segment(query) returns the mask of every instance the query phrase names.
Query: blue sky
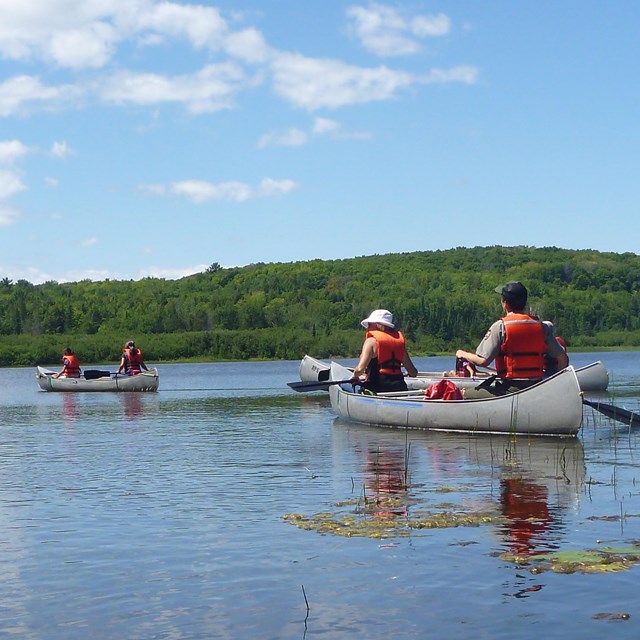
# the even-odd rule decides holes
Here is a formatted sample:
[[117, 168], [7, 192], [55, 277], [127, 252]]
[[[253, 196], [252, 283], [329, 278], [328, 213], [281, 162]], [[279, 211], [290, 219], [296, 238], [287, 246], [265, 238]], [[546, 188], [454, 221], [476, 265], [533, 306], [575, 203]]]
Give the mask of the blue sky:
[[202, 3], [143, 0], [0, 0], [0, 277], [32, 282], [183, 277], [215, 262], [227, 267], [259, 262], [285, 262], [494, 244], [544, 246], [636, 253], [640, 132], [638, 77], [640, 4], [633, 2], [565, 1], [345, 2], [334, 0], [240, 0]]

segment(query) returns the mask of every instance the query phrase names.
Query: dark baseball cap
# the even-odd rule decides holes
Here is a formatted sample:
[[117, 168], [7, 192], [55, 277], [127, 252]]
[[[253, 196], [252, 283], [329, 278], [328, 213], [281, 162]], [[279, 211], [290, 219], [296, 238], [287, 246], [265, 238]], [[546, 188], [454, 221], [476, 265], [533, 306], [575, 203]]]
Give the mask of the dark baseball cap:
[[498, 287], [494, 288], [497, 293], [501, 294], [502, 298], [509, 302], [516, 301], [526, 303], [528, 292], [526, 288], [521, 282], [512, 281]]

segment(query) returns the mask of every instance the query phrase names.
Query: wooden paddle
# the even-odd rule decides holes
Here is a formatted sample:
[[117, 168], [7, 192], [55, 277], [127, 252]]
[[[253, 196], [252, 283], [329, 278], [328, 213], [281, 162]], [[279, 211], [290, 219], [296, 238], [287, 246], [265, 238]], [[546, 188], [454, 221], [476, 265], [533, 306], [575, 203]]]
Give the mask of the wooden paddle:
[[348, 378], [347, 380], [312, 382], [307, 382], [299, 381], [286, 383], [289, 387], [298, 392], [328, 390], [328, 387], [332, 385], [342, 384], [352, 382]]
[[582, 400], [583, 404], [592, 408], [613, 419], [630, 426], [636, 426], [640, 427], [640, 414], [632, 412], [614, 405], [598, 402], [590, 401], [583, 398]]

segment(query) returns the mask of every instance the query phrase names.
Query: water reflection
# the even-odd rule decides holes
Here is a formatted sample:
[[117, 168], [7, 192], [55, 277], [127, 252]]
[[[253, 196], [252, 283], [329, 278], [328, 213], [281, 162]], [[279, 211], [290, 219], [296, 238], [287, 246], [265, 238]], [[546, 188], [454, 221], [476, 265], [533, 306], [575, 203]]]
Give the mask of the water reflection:
[[77, 419], [79, 414], [77, 404], [77, 399], [73, 393], [63, 393], [63, 414], [66, 422], [71, 425], [75, 423]]
[[366, 495], [366, 504], [369, 505], [368, 512], [375, 517], [382, 518], [389, 518], [408, 515], [408, 486], [409, 482], [405, 450], [371, 448], [367, 451], [365, 464], [363, 470], [364, 487]]
[[135, 420], [142, 415], [143, 409], [143, 401], [140, 393], [123, 393], [121, 396], [125, 418], [129, 421]]
[[498, 531], [503, 537], [507, 553], [517, 557], [517, 562], [523, 562], [530, 556], [555, 550], [566, 534], [565, 513], [577, 505], [586, 474], [583, 446], [579, 440], [533, 440], [510, 447], [500, 468], [500, 486], [499, 503], [506, 522]]
[[528, 556], [535, 553], [536, 545], [542, 541], [551, 524], [551, 514], [549, 504], [549, 493], [547, 487], [526, 480], [522, 478], [505, 478], [500, 480], [500, 502], [503, 513], [507, 520], [503, 532], [511, 544], [511, 552], [521, 556]]
[[339, 440], [347, 439], [362, 461], [362, 485], [366, 496], [367, 514], [388, 518], [400, 517], [421, 520], [420, 526], [449, 528], [490, 522], [496, 534], [501, 554], [522, 564], [530, 556], [555, 550], [566, 534], [565, 513], [577, 505], [586, 475], [583, 447], [579, 439], [537, 438], [517, 438], [506, 436], [489, 436], [469, 437], [458, 434], [400, 432], [355, 425], [337, 420], [333, 423]]

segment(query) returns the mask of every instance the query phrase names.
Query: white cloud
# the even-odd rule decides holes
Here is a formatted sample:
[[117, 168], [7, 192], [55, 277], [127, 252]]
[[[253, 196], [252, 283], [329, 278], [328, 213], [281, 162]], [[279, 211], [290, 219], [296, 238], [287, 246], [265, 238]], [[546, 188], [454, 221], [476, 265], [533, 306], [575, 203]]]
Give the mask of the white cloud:
[[56, 87], [44, 85], [39, 78], [25, 75], [20, 75], [8, 79], [0, 84], [0, 116], [23, 115], [33, 103], [43, 103], [50, 108], [79, 96], [80, 90], [72, 85], [63, 85]]
[[421, 50], [420, 39], [428, 37], [443, 36], [450, 32], [450, 20], [446, 15], [442, 14], [431, 16], [422, 15], [413, 17], [406, 17], [402, 15], [394, 8], [373, 2], [369, 7], [353, 6], [347, 9], [347, 15], [352, 21], [352, 27], [355, 34], [360, 40], [366, 49], [379, 56], [396, 56], [413, 54]]
[[153, 266], [140, 270], [137, 279], [141, 279], [147, 277], [161, 278], [174, 280], [189, 276], [198, 273], [202, 273], [207, 269], [209, 265], [201, 264], [196, 266], [177, 268], [165, 268]]
[[0, 169], [0, 226], [8, 226], [17, 222], [20, 217], [20, 213], [15, 209], [9, 206], [4, 202], [16, 194], [26, 189], [19, 173], [11, 169]]
[[27, 155], [30, 151], [29, 147], [28, 147], [18, 140], [9, 140], [5, 141], [0, 141], [0, 164], [11, 165], [18, 159]]
[[346, 106], [393, 99], [399, 91], [419, 84], [450, 83], [459, 83], [472, 84], [477, 81], [478, 69], [470, 65], [456, 67], [449, 69], [434, 69], [424, 74], [414, 74], [402, 71], [395, 71], [385, 66], [374, 68], [364, 68], [346, 64], [340, 61], [327, 59], [308, 58], [298, 54], [281, 54], [273, 63], [274, 82], [275, 92], [295, 106], [312, 111], [324, 108], [337, 108]]
[[113, 59], [120, 44], [129, 40], [147, 46], [152, 45], [159, 46], [171, 39], [185, 40], [194, 48], [222, 51], [247, 61], [264, 60], [268, 50], [260, 33], [251, 28], [233, 33], [217, 8], [203, 4], [148, 0], [27, 0], [0, 0], [0, 55], [8, 59], [23, 61], [41, 60], [64, 68], [79, 69], [102, 68]]
[[266, 197], [281, 195], [288, 193], [295, 189], [296, 183], [291, 180], [275, 180], [268, 178], [262, 180], [256, 192], [256, 195]]
[[317, 117], [314, 121], [312, 130], [315, 135], [319, 136], [328, 137], [334, 140], [367, 140], [373, 137], [370, 132], [362, 131], [351, 131], [345, 130], [341, 123], [330, 119]]
[[458, 82], [468, 84], [473, 84], [477, 82], [478, 75], [478, 71], [477, 67], [469, 65], [463, 65], [449, 69], [434, 69], [420, 79], [419, 81], [426, 84], [437, 83], [447, 83]]
[[185, 36], [194, 47], [198, 48], [207, 47], [214, 50], [220, 48], [228, 31], [227, 24], [216, 8], [193, 4], [179, 4], [171, 2], [158, 2], [150, 5], [147, 9], [140, 12], [135, 27], [136, 32], [150, 30], [157, 34], [178, 37]]
[[251, 198], [252, 190], [249, 185], [236, 181], [214, 184], [206, 181], [192, 180], [187, 180], [173, 183], [170, 187], [170, 191], [174, 194], [184, 196], [196, 203], [201, 203], [212, 200], [220, 200], [242, 202]]
[[118, 38], [118, 34], [112, 25], [102, 22], [93, 22], [76, 29], [69, 29], [59, 33], [53, 33], [48, 44], [47, 54], [60, 66], [74, 69], [95, 68], [101, 68], [112, 58]]
[[274, 180], [270, 178], [266, 178], [256, 187], [237, 181], [224, 182], [217, 184], [201, 180], [188, 180], [178, 181], [164, 185], [160, 184], [140, 186], [142, 190], [155, 195], [164, 196], [172, 195], [185, 197], [194, 203], [199, 204], [210, 201], [219, 201], [242, 202], [261, 197], [271, 197], [288, 193], [296, 187], [296, 183], [290, 180]]
[[0, 0], [0, 12], [2, 19], [0, 26], [0, 51], [5, 58], [24, 61], [39, 59], [61, 66], [74, 68], [99, 67], [105, 64], [112, 54], [119, 35], [113, 19], [118, 12], [118, 5], [124, 7], [125, 2], [88, 2], [81, 0], [22, 0], [18, 3], [12, 0]]
[[74, 154], [74, 152], [69, 146], [66, 142], [54, 142], [51, 147], [51, 154], [55, 157], [60, 158], [64, 158]]
[[272, 52], [266, 43], [261, 33], [255, 29], [246, 29], [238, 32], [230, 33], [227, 37], [225, 43], [225, 49], [227, 53], [233, 57], [250, 64], [260, 64], [266, 62]]
[[340, 124], [336, 121], [325, 118], [315, 118], [313, 126], [313, 133], [320, 135], [329, 135], [337, 133], [340, 129]]
[[345, 130], [339, 122], [328, 118], [316, 117], [308, 133], [295, 127], [279, 133], [269, 133], [262, 136], [257, 143], [258, 148], [274, 147], [278, 146], [283, 147], [295, 147], [302, 146], [308, 143], [311, 136], [324, 137], [334, 140], [362, 140], [369, 139], [373, 136], [368, 132], [354, 132]]
[[122, 72], [111, 77], [98, 88], [101, 98], [106, 101], [121, 104], [150, 105], [165, 102], [185, 103], [190, 112], [196, 114], [220, 110], [231, 107], [234, 95], [243, 88], [251, 84], [241, 67], [231, 62], [208, 65], [196, 73], [171, 77], [158, 74], [145, 73]]
[[417, 81], [411, 73], [391, 70], [384, 66], [372, 69], [349, 65], [338, 60], [310, 58], [297, 54], [280, 54], [273, 60], [272, 67], [276, 92], [295, 106], [310, 110], [325, 108], [334, 108], [392, 98], [399, 89], [408, 87]]
[[0, 170], [0, 200], [8, 198], [26, 189], [26, 188], [20, 176], [17, 172], [10, 170]]
[[17, 222], [20, 216], [20, 214], [15, 210], [9, 207], [0, 204], [0, 226], [8, 226], [13, 224]]
[[44, 178], [44, 180], [46, 185], [52, 188], [56, 188], [59, 184], [59, 180], [55, 178], [48, 176]]
[[295, 128], [291, 128], [286, 131], [279, 133], [269, 133], [262, 136], [258, 142], [257, 147], [260, 148], [284, 146], [285, 147], [297, 147], [305, 145], [308, 139], [307, 134], [302, 130]]
[[[294, 106], [310, 110], [339, 107], [393, 99], [400, 90], [421, 82], [463, 81], [454, 77], [434, 74], [431, 79], [384, 67], [362, 68], [337, 60], [306, 57], [297, 53], [279, 52], [269, 47], [260, 31], [251, 27], [234, 30], [218, 8], [201, 3], [140, 0], [0, 0], [0, 58], [24, 61], [42, 60], [59, 67], [77, 70], [104, 68], [115, 61], [121, 45], [130, 43], [140, 46], [167, 46], [177, 40], [185, 42], [193, 48], [228, 57], [195, 72], [172, 76], [152, 71], [132, 71], [120, 65], [121, 71], [76, 84], [47, 85], [35, 76], [22, 75], [7, 79], [0, 84], [0, 116], [23, 115], [37, 107], [57, 108], [94, 96], [108, 104], [148, 106], [166, 103], [183, 104], [191, 114], [203, 114], [234, 107], [237, 93], [262, 83], [262, 74], [271, 70], [275, 93]], [[406, 15], [393, 7], [375, 3], [365, 6], [353, 6], [346, 10], [354, 31], [368, 49], [383, 56], [415, 52], [423, 39], [449, 33], [451, 23], [446, 15]], [[300, 137], [271, 134], [261, 144], [298, 146], [304, 143]]]
[[90, 237], [81, 241], [80, 246], [83, 247], [87, 248], [93, 246], [97, 243], [97, 238], [95, 237]]

